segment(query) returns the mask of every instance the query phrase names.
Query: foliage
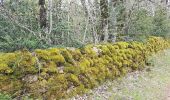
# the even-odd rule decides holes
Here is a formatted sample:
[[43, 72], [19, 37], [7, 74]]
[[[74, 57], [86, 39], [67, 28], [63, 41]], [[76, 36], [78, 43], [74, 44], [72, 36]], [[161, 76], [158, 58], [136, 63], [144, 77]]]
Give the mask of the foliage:
[[[145, 9], [140, 9], [133, 12], [132, 17], [132, 21], [130, 22], [129, 31], [129, 32], [127, 33], [132, 34], [135, 36], [139, 36], [137, 35], [142, 36], [143, 35], [147, 36], [152, 35], [164, 37], [168, 36], [169, 32], [170, 25], [169, 23], [169, 19], [167, 18], [167, 14], [168, 14], [166, 10], [165, 9], [161, 7], [157, 7], [156, 11], [155, 11], [154, 15], [151, 15], [150, 12]], [[137, 37], [136, 39], [138, 39]]]
[[37, 39], [33, 37], [29, 37], [25, 38], [26, 37], [21, 37], [19, 38], [7, 35], [3, 37], [0, 37], [0, 51], [9, 51], [7, 52], [17, 51], [19, 49], [26, 49], [33, 50], [37, 48], [43, 48], [41, 49], [46, 48], [49, 46], [45, 44], [42, 44], [42, 41], [40, 41]]
[[159, 7], [161, 8], [157, 8], [157, 12], [156, 10], [155, 15], [153, 19], [153, 26], [154, 24], [153, 28], [154, 26], [152, 33], [157, 36], [160, 36], [165, 37], [169, 36], [169, 31], [170, 33], [169, 27], [170, 29], [169, 19], [167, 18], [167, 14], [168, 14], [166, 9]]
[[[19, 50], [25, 48], [30, 49], [28, 50], [33, 50], [38, 48], [43, 49], [51, 47], [82, 47], [88, 44], [93, 42], [93, 34], [96, 33], [96, 34], [100, 32], [100, 14], [101, 12], [99, 8], [100, 3], [96, 0], [96, 4], [88, 3], [90, 8], [87, 12], [83, 9], [81, 5], [75, 1], [71, 2], [59, 2], [62, 0], [57, 0], [53, 2], [52, 15], [52, 29], [50, 35], [48, 32], [49, 25], [46, 29], [41, 29], [39, 24], [39, 11], [38, 0], [34, 1], [26, 0], [28, 1], [22, 0], [19, 1], [15, 0], [4, 1], [4, 7], [1, 8], [0, 19], [0, 51], [3, 51], [7, 52]], [[109, 24], [108, 31], [109, 35], [112, 35], [125, 33], [132, 34], [136, 36], [135, 40], [139, 40], [143, 38], [144, 35], [148, 36], [152, 34], [158, 36], [169, 37], [169, 31], [170, 27], [168, 18], [169, 14], [168, 9], [162, 6], [155, 6], [156, 10], [152, 12], [146, 7], [141, 7], [141, 8], [134, 4], [131, 9], [131, 5], [127, 5], [123, 2], [118, 2], [115, 2], [115, 4], [109, 3], [109, 20], [108, 18]], [[138, 39], [138, 34], [143, 35], [142, 38]], [[45, 3], [48, 9], [48, 2]], [[47, 22], [47, 26], [51, 23]], [[85, 14], [88, 12], [90, 14]], [[47, 19], [49, 20], [49, 16]], [[112, 37], [109, 38], [112, 39]]]
[[150, 34], [151, 30], [152, 32], [153, 27], [153, 23], [152, 22], [153, 18], [150, 14], [149, 16], [149, 12], [146, 10], [142, 9], [140, 10], [136, 10], [133, 14], [131, 20], [132, 18], [132, 21], [130, 25], [131, 25], [129, 31], [129, 33], [134, 34]]

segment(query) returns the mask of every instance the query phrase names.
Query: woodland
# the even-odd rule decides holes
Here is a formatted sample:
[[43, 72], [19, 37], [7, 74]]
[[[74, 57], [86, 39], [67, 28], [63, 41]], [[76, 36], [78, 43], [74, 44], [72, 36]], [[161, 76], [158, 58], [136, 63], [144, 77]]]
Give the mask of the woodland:
[[25, 48], [31, 50], [38, 48], [61, 47], [81, 47], [87, 44], [91, 44], [92, 43], [97, 44], [103, 42], [127, 41], [136, 40], [143, 41], [147, 36], [151, 35], [167, 37], [169, 32], [170, 27], [169, 22], [169, 0], [1, 0], [0, 27], [0, 50], [9, 52], [10, 51], [14, 51]]

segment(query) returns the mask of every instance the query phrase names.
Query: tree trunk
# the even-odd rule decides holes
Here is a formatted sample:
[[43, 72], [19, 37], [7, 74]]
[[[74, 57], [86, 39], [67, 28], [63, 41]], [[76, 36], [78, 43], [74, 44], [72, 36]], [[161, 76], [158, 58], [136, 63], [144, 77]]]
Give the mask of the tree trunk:
[[101, 19], [100, 23], [101, 21], [100, 27], [101, 27], [100, 31], [99, 35], [100, 33], [100, 41], [107, 42], [108, 38], [108, 21], [109, 15], [108, 4], [108, 0], [100, 0], [100, 6], [101, 16], [100, 21]]
[[93, 25], [91, 26], [91, 30], [90, 30], [92, 34], [93, 39], [93, 43], [96, 44], [98, 43], [98, 37], [97, 33], [96, 28], [95, 18], [91, 12], [95, 12], [90, 10], [95, 10], [93, 9], [92, 9], [91, 4], [92, 3], [88, 1], [88, 6], [87, 3], [85, 0], [81, 0], [81, 3], [85, 12], [85, 16], [87, 17], [89, 24]]
[[49, 26], [48, 33], [49, 34], [51, 34], [52, 29], [53, 25], [53, 16], [52, 11], [53, 7], [52, 9], [53, 1], [54, 0], [48, 0], [48, 20], [49, 24], [48, 28]]
[[0, 5], [3, 5], [4, 4], [4, 0], [0, 0]]
[[57, 23], [61, 22], [62, 20], [62, 1], [64, 0], [58, 0], [56, 7], [57, 7], [57, 15], [56, 13], [57, 17]]
[[81, 0], [81, 3], [83, 7], [85, 14], [86, 17], [88, 17], [88, 10], [86, 5], [86, 1], [85, 0]]
[[42, 28], [46, 28], [47, 26], [47, 12], [45, 6], [45, 0], [39, 0], [40, 9], [39, 13], [40, 11], [40, 16], [39, 14], [40, 20], [40, 27]]
[[169, 0], [166, 0], [166, 5], [168, 5]]

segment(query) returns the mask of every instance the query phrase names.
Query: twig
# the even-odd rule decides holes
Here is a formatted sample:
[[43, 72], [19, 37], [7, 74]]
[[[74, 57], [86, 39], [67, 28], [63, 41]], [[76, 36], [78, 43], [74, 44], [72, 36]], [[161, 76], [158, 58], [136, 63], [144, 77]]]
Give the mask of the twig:
[[28, 31], [34, 35], [35, 36], [37, 36], [35, 32], [23, 25], [16, 21], [12, 15], [10, 14], [11, 13], [4, 8], [6, 7], [0, 6], [0, 11], [3, 11], [8, 15], [6, 16], [2, 14], [3, 16], [13, 22], [18, 26]]

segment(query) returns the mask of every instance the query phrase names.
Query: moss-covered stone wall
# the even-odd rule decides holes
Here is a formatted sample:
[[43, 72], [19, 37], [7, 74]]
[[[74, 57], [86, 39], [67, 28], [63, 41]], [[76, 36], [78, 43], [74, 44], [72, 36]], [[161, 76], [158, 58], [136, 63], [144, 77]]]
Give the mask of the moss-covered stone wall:
[[134, 71], [136, 70], [143, 69], [147, 61], [147, 58], [151, 55], [169, 47], [169, 42], [159, 37], [150, 37], [146, 43], [135, 42], [119, 42], [112, 44], [88, 45], [83, 48], [79, 49], [71, 48], [55, 48], [44, 50], [37, 49], [33, 53], [26, 50], [19, 51], [12, 53], [0, 53], [0, 93], [6, 93], [10, 95], [14, 98], [22, 99], [22, 97], [27, 96], [33, 98], [45, 99], [49, 100], [65, 98], [71, 97], [78, 94], [82, 94], [95, 87], [99, 85], [106, 80], [109, 79], [111, 80], [124, 75], [128, 72]]

